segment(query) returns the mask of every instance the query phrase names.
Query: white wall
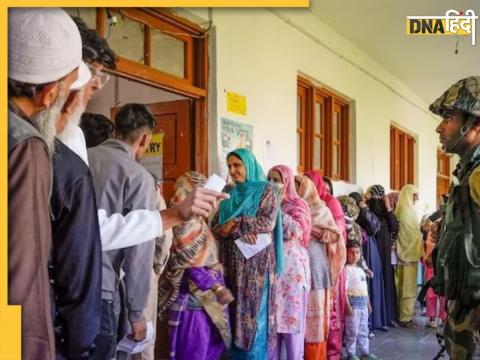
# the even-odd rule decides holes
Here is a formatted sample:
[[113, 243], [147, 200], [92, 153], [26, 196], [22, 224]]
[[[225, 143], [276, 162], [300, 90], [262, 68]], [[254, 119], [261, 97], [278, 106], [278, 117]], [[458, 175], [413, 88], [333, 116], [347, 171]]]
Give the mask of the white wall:
[[[254, 126], [254, 152], [265, 167], [264, 146], [266, 140], [270, 140], [274, 151], [272, 164], [283, 163], [295, 169], [297, 164], [296, 123], [296, 108], [297, 78], [299, 74], [306, 75], [350, 98], [354, 106], [352, 143], [353, 181], [364, 188], [374, 183], [380, 183], [388, 189], [390, 184], [390, 124], [396, 124], [416, 137], [416, 184], [420, 190], [419, 211], [433, 210], [436, 202], [436, 150], [438, 146], [438, 138], [435, 132], [438, 120], [428, 112], [428, 104], [373, 59], [350, 42], [322, 23], [306, 9], [214, 9], [209, 12], [204, 9], [188, 9], [194, 21], [201, 23], [212, 19], [214, 28], [211, 44], [211, 90], [210, 125], [211, 129], [210, 150], [210, 171], [227, 172], [223, 167], [218, 146], [220, 137], [218, 123], [222, 117], [243, 121]], [[226, 111], [225, 90], [237, 92], [247, 97], [247, 116], [237, 116]], [[345, 186], [339, 185], [339, 190]]]
[[[274, 150], [273, 164], [283, 163], [295, 169], [297, 164], [296, 125], [296, 87], [298, 74], [305, 74], [317, 81], [351, 98], [355, 104], [353, 121], [356, 129], [352, 152], [355, 178], [350, 179], [363, 187], [379, 182], [389, 189], [390, 171], [390, 123], [396, 123], [417, 137], [417, 177], [416, 182], [420, 189], [420, 209], [424, 210], [428, 203], [431, 210], [435, 205], [436, 187], [436, 150], [438, 141], [435, 133], [436, 119], [427, 112], [428, 105], [381, 66], [352, 44], [319, 21], [306, 10], [275, 10], [275, 13], [267, 9], [213, 9], [212, 16], [216, 34], [212, 53], [216, 83], [211, 85], [217, 93], [216, 102], [210, 112], [216, 118], [210, 118], [211, 127], [218, 128], [214, 122], [223, 117], [243, 121], [254, 126], [254, 151], [260, 161], [265, 165], [264, 146], [266, 140], [270, 140]], [[247, 97], [247, 117], [227, 113], [225, 91], [234, 91]], [[211, 148], [211, 171], [226, 171], [217, 167], [224, 161], [220, 158], [220, 148]], [[198, 10], [196, 14], [205, 18], [208, 14]], [[217, 145], [220, 134], [215, 129]], [[293, 23], [288, 25], [285, 18]]]

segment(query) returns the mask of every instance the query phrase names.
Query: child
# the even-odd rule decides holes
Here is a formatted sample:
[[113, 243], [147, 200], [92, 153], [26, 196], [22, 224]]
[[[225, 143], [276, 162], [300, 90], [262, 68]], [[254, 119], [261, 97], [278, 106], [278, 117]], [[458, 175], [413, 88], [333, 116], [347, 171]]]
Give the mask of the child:
[[[439, 325], [441, 326], [446, 317], [445, 304], [445, 298], [434, 293], [433, 288], [429, 288], [426, 295], [427, 311], [427, 315], [430, 319], [429, 323], [427, 326], [434, 329]], [[431, 279], [434, 275], [432, 259], [431, 255], [437, 239], [438, 229], [441, 222], [441, 218], [434, 222], [429, 221], [425, 226], [427, 231], [427, 238], [425, 242], [425, 254], [422, 260], [423, 260], [426, 269], [425, 274], [425, 282]], [[437, 318], [437, 303], [439, 303], [439, 315]]]
[[357, 353], [357, 344], [361, 354], [360, 360], [374, 360], [378, 358], [369, 352], [369, 325], [368, 320], [371, 309], [365, 271], [356, 265], [359, 262], [361, 254], [361, 244], [357, 241], [349, 241], [347, 244], [347, 264], [345, 268], [346, 290], [345, 338], [348, 355], [350, 360], [358, 360]]

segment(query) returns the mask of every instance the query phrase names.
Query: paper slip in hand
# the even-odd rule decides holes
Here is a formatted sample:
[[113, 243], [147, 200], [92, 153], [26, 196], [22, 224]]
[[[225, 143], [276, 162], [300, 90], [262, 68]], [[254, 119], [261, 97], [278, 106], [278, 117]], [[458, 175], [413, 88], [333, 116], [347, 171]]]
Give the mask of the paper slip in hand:
[[256, 244], [249, 244], [244, 241], [243, 237], [239, 238], [240, 239], [235, 240], [235, 243], [238, 247], [246, 259], [248, 259], [254, 256], [258, 253], [264, 249], [271, 243], [272, 239], [270, 234], [257, 234]]
[[204, 186], [205, 189], [214, 190], [212, 191], [222, 192], [226, 184], [226, 181], [219, 176], [215, 174], [212, 174], [208, 179], [205, 185]]
[[155, 333], [153, 326], [152, 321], [147, 322], [147, 332], [146, 337], [144, 340], [137, 342], [130, 338], [131, 334], [126, 335], [120, 342], [117, 346], [117, 351], [121, 351], [129, 354], [133, 354], [138, 353], [143, 351], [147, 345], [149, 345], [153, 340]]

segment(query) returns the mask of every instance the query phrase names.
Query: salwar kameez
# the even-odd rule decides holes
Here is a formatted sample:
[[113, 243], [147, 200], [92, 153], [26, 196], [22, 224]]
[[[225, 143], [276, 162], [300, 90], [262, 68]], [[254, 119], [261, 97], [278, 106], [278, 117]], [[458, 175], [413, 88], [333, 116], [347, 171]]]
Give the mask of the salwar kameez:
[[214, 315], [208, 313], [202, 304], [190, 291], [191, 283], [203, 291], [209, 289], [215, 284], [224, 284], [222, 272], [204, 268], [192, 268], [186, 270], [178, 296], [168, 311], [170, 349], [169, 360], [215, 360], [220, 358], [225, 348], [230, 345], [225, 343], [229, 341], [228, 314], [226, 308], [223, 315], [218, 313]]
[[341, 353], [344, 329], [345, 299], [345, 278], [343, 270], [342, 270], [336, 286], [331, 298], [332, 300], [330, 319], [330, 325], [327, 349], [328, 347], [328, 360], [339, 360], [341, 357]]
[[[263, 360], [273, 355], [276, 350], [277, 336], [275, 322], [275, 280], [276, 257], [273, 231], [277, 222], [278, 203], [272, 187], [267, 185], [258, 206], [256, 217], [243, 215], [235, 217], [236, 225], [228, 237], [219, 237], [220, 259], [224, 267], [226, 283], [236, 300], [230, 305], [230, 318], [232, 326], [232, 359], [254, 359]], [[245, 233], [269, 233], [272, 237], [272, 242], [264, 249], [247, 260], [233, 240], [241, 238]], [[219, 213], [212, 221], [214, 231], [219, 228]]]
[[[426, 296], [426, 304], [427, 316], [431, 318], [435, 318], [438, 316], [441, 320], [445, 321], [447, 316], [446, 312], [445, 301], [445, 297], [437, 295], [432, 288], [428, 288]], [[429, 281], [434, 275], [433, 266], [426, 266], [425, 281]], [[437, 305], [439, 309], [437, 310]]]
[[396, 280], [398, 299], [399, 321], [404, 323], [409, 322], [412, 320], [414, 313], [414, 309], [417, 293], [417, 262], [412, 264], [398, 264], [396, 271]]

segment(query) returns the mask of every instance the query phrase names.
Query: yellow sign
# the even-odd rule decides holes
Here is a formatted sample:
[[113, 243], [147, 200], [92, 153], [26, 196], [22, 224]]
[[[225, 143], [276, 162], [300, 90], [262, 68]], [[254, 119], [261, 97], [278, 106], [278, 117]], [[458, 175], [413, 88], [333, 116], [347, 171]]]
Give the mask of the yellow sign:
[[472, 36], [472, 45], [476, 45], [476, 30], [475, 25], [478, 18], [473, 10], [469, 10], [462, 12], [453, 9], [446, 12], [445, 16], [407, 16], [406, 29], [406, 33], [409, 35], [449, 35]]
[[155, 133], [154, 135], [153, 133], [151, 140], [147, 149], [144, 155], [146, 157], [158, 156], [162, 156], [163, 152], [163, 140], [164, 134], [162, 133]]
[[227, 92], [227, 111], [237, 114], [242, 115], [246, 115], [247, 110], [247, 106], [246, 97], [232, 92]]

